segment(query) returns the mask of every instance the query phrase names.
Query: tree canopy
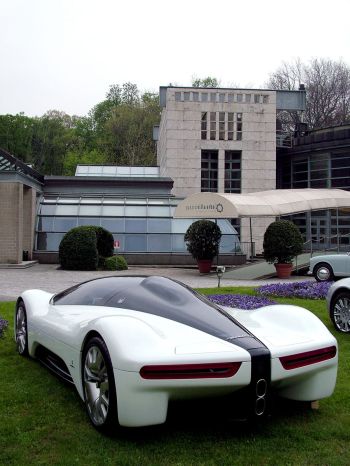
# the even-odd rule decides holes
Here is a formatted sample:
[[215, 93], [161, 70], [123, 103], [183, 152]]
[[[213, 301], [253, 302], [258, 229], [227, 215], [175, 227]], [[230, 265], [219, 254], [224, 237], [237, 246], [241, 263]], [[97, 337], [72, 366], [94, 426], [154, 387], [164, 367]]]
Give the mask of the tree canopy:
[[131, 83], [111, 85], [104, 100], [93, 107], [87, 116], [71, 116], [63, 112], [55, 110], [50, 110], [40, 117], [28, 117], [22, 113], [15, 115], [0, 115], [0, 146], [26, 163], [30, 163], [41, 173], [51, 175], [74, 175], [77, 163], [93, 164], [148, 165], [155, 164], [156, 160], [155, 146], [152, 136], [152, 130], [154, 125], [159, 123], [160, 108], [158, 94], [146, 92], [141, 94], [136, 85]]
[[[310, 129], [321, 128], [345, 123], [350, 120], [350, 67], [341, 60], [336, 61], [320, 58], [316, 58], [307, 63], [302, 63], [299, 59], [292, 63], [285, 63], [273, 73], [270, 76], [267, 86], [272, 89], [283, 90], [294, 90], [299, 89], [300, 84], [304, 84], [307, 92], [307, 104], [304, 119]], [[289, 115], [289, 120], [296, 123], [297, 119], [296, 115]], [[285, 114], [282, 119], [288, 122], [288, 118]]]

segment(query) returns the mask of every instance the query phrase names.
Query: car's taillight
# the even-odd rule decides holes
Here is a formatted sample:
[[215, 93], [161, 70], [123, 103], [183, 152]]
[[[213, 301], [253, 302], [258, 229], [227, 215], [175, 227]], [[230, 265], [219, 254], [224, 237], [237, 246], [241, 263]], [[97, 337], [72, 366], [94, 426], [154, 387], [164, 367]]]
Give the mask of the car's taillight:
[[241, 362], [229, 362], [227, 363], [216, 363], [194, 364], [166, 365], [150, 365], [142, 367], [140, 371], [141, 377], [145, 379], [187, 379], [210, 378], [227, 378], [235, 375], [241, 366]]
[[335, 357], [337, 352], [336, 346], [331, 346], [325, 348], [319, 349], [287, 356], [279, 358], [284, 369], [288, 370], [298, 368], [331, 359]]

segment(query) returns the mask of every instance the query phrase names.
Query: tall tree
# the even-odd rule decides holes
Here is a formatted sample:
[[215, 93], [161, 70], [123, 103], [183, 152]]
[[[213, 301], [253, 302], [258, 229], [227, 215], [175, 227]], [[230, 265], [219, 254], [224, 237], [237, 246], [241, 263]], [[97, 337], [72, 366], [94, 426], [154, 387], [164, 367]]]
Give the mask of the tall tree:
[[[284, 63], [278, 70], [271, 74], [267, 86], [272, 89], [285, 90], [295, 90], [299, 88], [300, 84], [304, 84], [307, 92], [307, 106], [303, 121], [307, 122], [310, 129], [319, 128], [346, 123], [350, 118], [350, 67], [342, 61], [334, 61], [321, 58], [316, 58], [305, 64], [298, 60], [293, 63]], [[293, 114], [290, 120], [296, 122], [296, 118]], [[284, 114], [283, 119], [287, 118]]]

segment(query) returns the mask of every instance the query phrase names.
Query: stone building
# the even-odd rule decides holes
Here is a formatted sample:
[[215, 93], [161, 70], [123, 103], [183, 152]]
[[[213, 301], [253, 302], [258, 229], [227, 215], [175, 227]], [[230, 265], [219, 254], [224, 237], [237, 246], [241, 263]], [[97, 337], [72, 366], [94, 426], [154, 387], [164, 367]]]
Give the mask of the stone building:
[[[161, 121], [156, 135], [157, 143], [157, 159], [161, 176], [171, 177], [174, 181], [173, 191], [176, 196], [185, 196], [199, 192], [245, 193], [276, 189], [276, 148], [285, 144], [287, 135], [276, 134], [276, 112], [285, 110], [298, 111], [305, 111], [305, 90], [293, 91], [281, 91], [254, 89], [196, 88], [190, 87], [160, 87], [160, 102], [162, 109]], [[261, 250], [263, 234], [271, 219], [255, 219], [253, 222], [257, 252]], [[233, 218], [233, 223], [240, 234], [241, 241], [249, 241], [249, 221], [244, 219], [239, 222]]]

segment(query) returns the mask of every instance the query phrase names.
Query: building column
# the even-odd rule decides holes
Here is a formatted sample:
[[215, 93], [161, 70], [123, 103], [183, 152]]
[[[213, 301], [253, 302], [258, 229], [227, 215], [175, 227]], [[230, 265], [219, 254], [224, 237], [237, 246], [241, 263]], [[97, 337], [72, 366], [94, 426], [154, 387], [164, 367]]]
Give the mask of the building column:
[[34, 240], [35, 221], [36, 215], [36, 192], [33, 188], [24, 186], [23, 193], [23, 250], [28, 251], [28, 259], [32, 260]]
[[23, 184], [16, 182], [4, 182], [0, 184], [0, 210], [2, 219], [6, 219], [6, 221], [0, 222], [0, 263], [19, 263], [22, 261], [23, 241]]

